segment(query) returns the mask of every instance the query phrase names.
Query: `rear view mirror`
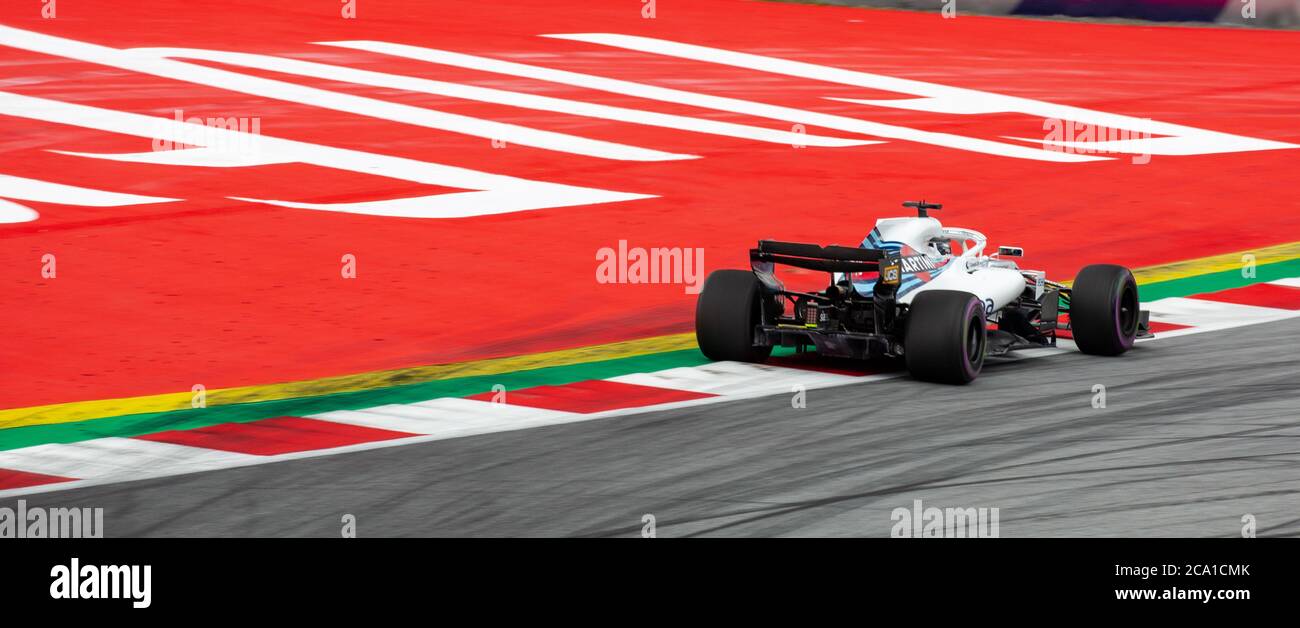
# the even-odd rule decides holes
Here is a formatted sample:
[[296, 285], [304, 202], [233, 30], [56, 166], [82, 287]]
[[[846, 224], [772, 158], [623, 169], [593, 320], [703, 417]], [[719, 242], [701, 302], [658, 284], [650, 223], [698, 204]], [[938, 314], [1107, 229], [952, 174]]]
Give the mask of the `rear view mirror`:
[[998, 255], [1002, 257], [1023, 257], [1024, 253], [1023, 248], [1008, 246], [998, 246]]

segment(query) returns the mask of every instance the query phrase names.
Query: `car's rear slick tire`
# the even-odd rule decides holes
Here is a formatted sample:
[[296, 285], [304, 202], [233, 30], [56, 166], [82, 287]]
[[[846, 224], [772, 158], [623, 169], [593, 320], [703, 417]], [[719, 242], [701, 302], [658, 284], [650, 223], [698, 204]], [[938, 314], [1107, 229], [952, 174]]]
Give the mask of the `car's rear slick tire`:
[[711, 273], [706, 280], [697, 301], [695, 328], [698, 346], [707, 358], [717, 361], [728, 360], [748, 362], [764, 362], [770, 355], [772, 346], [754, 346], [754, 329], [762, 320], [761, 306], [762, 288], [760, 281], [751, 271], [737, 270], [719, 270]]
[[1137, 285], [1130, 270], [1123, 266], [1107, 264], [1085, 266], [1076, 277], [1072, 285], [1069, 314], [1073, 338], [1080, 351], [1087, 354], [1113, 356], [1122, 354], [1133, 347], [1139, 326], [1140, 308]]
[[984, 303], [973, 294], [961, 291], [936, 290], [923, 292], [915, 296], [908, 310], [904, 342], [904, 356], [908, 370], [916, 379], [949, 384], [965, 384], [975, 379], [982, 369], [987, 347], [987, 323]]

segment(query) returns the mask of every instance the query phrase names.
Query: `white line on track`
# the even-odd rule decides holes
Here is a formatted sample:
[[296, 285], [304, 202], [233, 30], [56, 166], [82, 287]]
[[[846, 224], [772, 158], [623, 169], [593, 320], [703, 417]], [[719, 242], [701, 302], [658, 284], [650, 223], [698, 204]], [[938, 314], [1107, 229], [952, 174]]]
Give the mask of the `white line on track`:
[[580, 414], [460, 398], [441, 398], [410, 404], [391, 404], [358, 411], [335, 411], [312, 415], [308, 418], [445, 438], [494, 432], [510, 426], [521, 428], [581, 420]]
[[[896, 139], [901, 139], [1009, 157], [1059, 162], [1084, 162], [1106, 160], [1110, 158], [1046, 150], [945, 133], [937, 133], [843, 116], [726, 97], [717, 96], [512, 62], [436, 49], [377, 41], [334, 41], [321, 44], [362, 50], [406, 58], [569, 85], [624, 95], [783, 121], [787, 123], [801, 123], [846, 132]], [[550, 36], [561, 38], [578, 36]]]
[[1186, 329], [1173, 330], [1161, 333], [1160, 337], [1175, 337], [1279, 320], [1300, 316], [1300, 311], [1223, 302], [1192, 298], [1171, 297], [1143, 304], [1151, 313], [1151, 321], [1190, 326]]
[[72, 443], [46, 444], [0, 452], [0, 468], [64, 477], [110, 480], [145, 475], [173, 475], [233, 466], [243, 462], [256, 462], [255, 456], [202, 448], [128, 438], [108, 437]]
[[133, 52], [171, 58], [197, 59], [323, 79], [409, 91], [566, 114], [786, 145], [844, 147], [876, 144], [880, 141], [831, 137], [634, 109], [428, 79], [265, 55], [186, 48], [134, 48]]
[[0, 174], [0, 198], [95, 207], [110, 207], [171, 202], [179, 199], [128, 194], [63, 184], [17, 176]]
[[769, 365], [737, 362], [716, 362], [699, 366], [675, 368], [648, 373], [637, 373], [609, 378], [615, 382], [734, 397], [738, 395], [761, 395], [791, 392], [793, 387], [811, 388], [846, 385], [870, 380], [863, 376], [843, 375]]
[[[1142, 139], [1094, 143], [1098, 149], [1149, 155], [1183, 155], [1262, 150], [1294, 149], [1298, 145], [1236, 135], [1142, 118], [1103, 112], [1031, 99], [778, 58], [640, 36], [607, 33], [546, 34], [550, 38], [571, 40], [655, 54], [853, 86], [911, 94], [919, 99], [860, 101], [874, 105], [957, 114], [1018, 112], [1051, 120], [1070, 120], [1078, 123], [1137, 132], [1146, 136]], [[876, 135], [1020, 158], [1068, 161], [1043, 155], [1046, 151], [941, 133], [925, 133], [914, 129], [874, 123], [878, 125]], [[1069, 146], [1072, 142], [1042, 141], [1055, 146]]]
[[555, 151], [615, 160], [650, 161], [693, 159], [697, 156], [672, 153], [483, 119], [326, 90], [179, 61], [138, 51], [118, 49], [0, 25], [0, 45], [196, 84], [257, 96], [445, 131]]

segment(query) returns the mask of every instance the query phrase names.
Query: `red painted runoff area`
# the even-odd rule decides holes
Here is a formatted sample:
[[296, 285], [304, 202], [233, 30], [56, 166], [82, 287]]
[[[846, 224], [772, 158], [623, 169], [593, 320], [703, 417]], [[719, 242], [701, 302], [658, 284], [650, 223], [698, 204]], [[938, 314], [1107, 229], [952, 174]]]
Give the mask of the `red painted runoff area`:
[[[1108, 25], [995, 18], [727, 0], [660, 3], [652, 20], [638, 2], [397, 0], [358, 3], [355, 20], [339, 15], [340, 4], [141, 0], [58, 3], [56, 19], [42, 19], [40, 3], [4, 3], [0, 26], [114, 49], [176, 47], [256, 54], [602, 106], [816, 137], [879, 142], [845, 147], [789, 144], [478, 99], [192, 59], [185, 63], [319, 90], [335, 107], [185, 81], [19, 45], [15, 34], [0, 35], [0, 173], [0, 209], [0, 284], [3, 288], [0, 408], [255, 385], [553, 350], [692, 330], [695, 293], [683, 283], [602, 283], [596, 280], [601, 249], [703, 251], [702, 271], [747, 267], [747, 251], [760, 237], [856, 246], [879, 217], [905, 215], [901, 200], [941, 201], [943, 223], [982, 231], [998, 244], [1024, 246], [1022, 265], [1064, 280], [1088, 263], [1152, 265], [1299, 240], [1300, 217], [1290, 194], [1298, 153], [1292, 148], [1152, 156], [1143, 164], [1122, 153], [1082, 164], [1027, 159], [825, 126], [818, 116], [783, 119], [565, 82], [319, 43], [345, 41], [389, 42], [874, 123], [907, 130], [1029, 148], [1052, 132], [1044, 117], [897, 91], [546, 35], [612, 32], [1081, 108], [1264, 141], [1300, 143], [1300, 34], [1284, 31]], [[329, 152], [315, 147], [288, 161], [218, 166], [103, 157], [152, 153], [151, 138], [55, 121], [56, 110], [4, 94], [170, 120], [191, 117], [256, 121], [262, 136], [386, 157], [388, 167], [435, 164], [425, 180], [311, 163]], [[639, 195], [635, 198], [454, 218], [412, 218], [309, 208], [463, 193], [464, 169], [486, 174], [484, 186], [506, 185], [494, 176]], [[14, 178], [170, 201], [89, 204]], [[355, 111], [346, 96], [402, 105], [423, 123]], [[602, 154], [626, 148], [693, 159], [624, 159]], [[491, 198], [461, 208], [482, 212]]]

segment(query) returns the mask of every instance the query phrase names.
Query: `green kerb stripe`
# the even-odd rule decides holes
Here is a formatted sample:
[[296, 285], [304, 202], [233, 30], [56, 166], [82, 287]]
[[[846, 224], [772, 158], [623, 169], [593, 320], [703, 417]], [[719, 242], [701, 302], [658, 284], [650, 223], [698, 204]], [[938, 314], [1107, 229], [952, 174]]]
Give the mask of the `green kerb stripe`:
[[462, 397], [491, 391], [494, 385], [503, 385], [507, 391], [542, 385], [557, 385], [592, 379], [602, 379], [625, 374], [704, 364], [708, 361], [698, 350], [679, 351], [504, 374], [444, 380], [356, 392], [158, 413], [150, 413], [54, 424], [29, 426], [0, 430], [0, 451], [47, 443], [66, 443], [111, 436], [128, 437], [170, 430], [183, 430], [225, 423], [253, 421], [278, 416], [302, 416], [337, 410], [354, 410], [389, 404], [403, 404], [443, 397]]
[[1259, 283], [1300, 276], [1300, 259], [1257, 266], [1255, 278], [1246, 278], [1242, 276], [1243, 270], [1237, 269], [1150, 284], [1141, 285], [1139, 291], [1143, 301], [1148, 302], [1163, 298], [1205, 294]]

